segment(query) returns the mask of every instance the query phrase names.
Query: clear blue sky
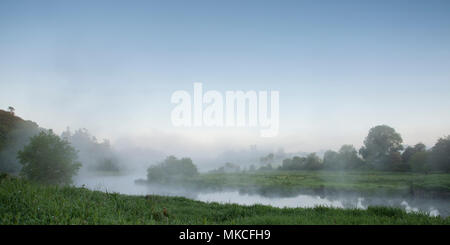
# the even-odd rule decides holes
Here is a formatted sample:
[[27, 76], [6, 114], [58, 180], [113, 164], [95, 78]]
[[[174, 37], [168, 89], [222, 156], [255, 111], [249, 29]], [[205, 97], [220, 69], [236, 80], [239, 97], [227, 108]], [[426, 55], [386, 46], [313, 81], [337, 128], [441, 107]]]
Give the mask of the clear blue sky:
[[[430, 147], [439, 137], [450, 134], [450, 1], [359, 0], [355, 1], [17, 1], [1, 0], [0, 5], [0, 108], [14, 106], [20, 116], [38, 122], [41, 126], [61, 131], [67, 126], [74, 128], [86, 127], [101, 138], [142, 137], [141, 142], [158, 141], [180, 137], [206, 145], [257, 144], [296, 150], [313, 151], [330, 148], [335, 149], [346, 142], [359, 146], [370, 128], [378, 124], [389, 124], [401, 133], [406, 144], [414, 144], [421, 140]], [[250, 130], [234, 134], [222, 129], [189, 130], [175, 129], [170, 125], [170, 96], [173, 91], [181, 89], [191, 91], [193, 82], [202, 82], [205, 90], [280, 90], [280, 136], [273, 139], [259, 139], [258, 133]]]

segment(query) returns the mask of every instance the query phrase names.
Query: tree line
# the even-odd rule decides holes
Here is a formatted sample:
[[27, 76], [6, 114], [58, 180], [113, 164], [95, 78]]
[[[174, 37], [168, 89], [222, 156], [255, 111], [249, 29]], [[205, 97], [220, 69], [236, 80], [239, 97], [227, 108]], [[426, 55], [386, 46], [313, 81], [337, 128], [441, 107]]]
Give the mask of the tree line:
[[[100, 143], [85, 130], [78, 130], [73, 134], [68, 130], [60, 136], [54, 134], [52, 130], [45, 130], [30, 122], [26, 122], [14, 116], [12, 111], [0, 115], [0, 144], [0, 151], [5, 153], [8, 146], [14, 145], [11, 155], [15, 156], [22, 166], [19, 174], [31, 180], [51, 184], [70, 184], [73, 176], [77, 174], [82, 165], [79, 159], [79, 149], [84, 152], [83, 163], [90, 165], [92, 170], [113, 171], [118, 171], [117, 159], [111, 149], [108, 141]], [[278, 170], [372, 170], [391, 171], [409, 171], [426, 173], [433, 171], [450, 172], [450, 136], [440, 138], [434, 146], [429, 149], [421, 142], [413, 146], [404, 147], [401, 135], [392, 128], [386, 125], [380, 125], [370, 129], [362, 147], [357, 151], [353, 145], [344, 145], [337, 151], [328, 150], [321, 159], [315, 152], [303, 157], [299, 156], [284, 159], [278, 168], [272, 168], [271, 163], [274, 159], [274, 155], [270, 154], [266, 157], [261, 158], [262, 163], [268, 163], [259, 169], [263, 171]], [[189, 157], [178, 159], [173, 156], [168, 156], [164, 161], [157, 165], [149, 167], [147, 171], [149, 181], [164, 182], [184, 179], [193, 177], [199, 174], [197, 168]], [[16, 126], [24, 123], [33, 130], [26, 134], [28, 143], [14, 144], [14, 132], [24, 130]], [[0, 171], [13, 174], [16, 168], [5, 168], [15, 163], [0, 155]], [[240, 167], [228, 162], [223, 168], [219, 168], [216, 172], [240, 172]], [[35, 136], [29, 137], [30, 133]]]
[[305, 157], [296, 156], [292, 158], [284, 159], [278, 170], [318, 170], [322, 169], [333, 170], [369, 170], [392, 171], [400, 171], [404, 172], [409, 171], [427, 173], [431, 171], [437, 171], [450, 172], [450, 136], [440, 138], [434, 146], [429, 149], [422, 143], [404, 148], [401, 135], [392, 128], [386, 125], [380, 125], [370, 129], [368, 134], [364, 141], [364, 145], [357, 151], [353, 145], [344, 145], [337, 151], [327, 150], [321, 160], [314, 152]]

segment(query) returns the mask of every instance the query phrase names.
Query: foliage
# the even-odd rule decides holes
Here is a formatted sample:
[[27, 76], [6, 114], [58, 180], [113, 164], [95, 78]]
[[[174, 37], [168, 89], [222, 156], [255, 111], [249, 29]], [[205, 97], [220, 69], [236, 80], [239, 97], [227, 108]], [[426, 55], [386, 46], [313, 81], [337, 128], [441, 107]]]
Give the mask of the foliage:
[[305, 157], [301, 157], [295, 156], [291, 159], [288, 158], [283, 160], [282, 164], [279, 169], [282, 170], [302, 170], [304, 165], [305, 165], [306, 158]]
[[440, 138], [436, 144], [435, 144], [431, 150], [430, 161], [432, 170], [450, 172], [450, 136], [448, 136], [444, 138]]
[[44, 131], [35, 136], [32, 137], [29, 144], [25, 146], [23, 150], [18, 152], [18, 157], [23, 167], [21, 171], [21, 175], [32, 181], [48, 184], [70, 184], [72, 180], [72, 176], [76, 174], [82, 163], [77, 162], [77, 152], [67, 141], [62, 139], [49, 130], [48, 132]]
[[424, 152], [426, 151], [426, 147], [423, 143], [419, 143], [414, 146], [415, 147], [408, 146], [404, 151], [402, 154], [402, 160], [404, 163], [408, 163], [413, 155], [418, 152]]
[[96, 166], [95, 170], [99, 171], [108, 172], [119, 172], [120, 170], [117, 160], [114, 158], [106, 158], [104, 159], [99, 161], [98, 165]]
[[323, 161], [325, 170], [326, 169], [335, 170], [341, 169], [344, 169], [343, 162], [341, 161], [339, 153], [336, 152], [331, 150], [329, 150], [324, 153]]
[[79, 159], [81, 159], [83, 163], [83, 170], [94, 171], [102, 171], [117, 172], [121, 170], [119, 158], [115, 152], [112, 148], [108, 140], [104, 138], [103, 142], [98, 142], [97, 138], [91, 135], [87, 129], [79, 129], [72, 133], [68, 127], [67, 130], [62, 133], [61, 137], [65, 139], [71, 143], [71, 144], [78, 152]]
[[274, 163], [275, 154], [271, 153], [266, 156], [260, 158], [260, 163], [263, 165], [270, 165]]
[[321, 169], [323, 164], [321, 159], [315, 154], [317, 153], [311, 153], [306, 157], [305, 162], [304, 169], [307, 170], [317, 170]]
[[385, 170], [393, 169], [392, 168], [393, 165], [399, 163], [399, 159], [398, 154], [403, 148], [402, 143], [403, 141], [400, 135], [392, 128], [386, 125], [380, 125], [370, 129], [368, 136], [364, 139], [364, 145], [359, 152], [367, 162], [371, 164], [378, 169]]
[[241, 171], [240, 167], [239, 165], [228, 162], [226, 162], [225, 165], [218, 168], [209, 172], [213, 173], [236, 173]]
[[18, 174], [21, 168], [21, 164], [17, 158], [17, 152], [22, 149], [28, 142], [30, 137], [34, 136], [41, 131], [41, 130], [36, 123], [30, 121], [26, 121], [16, 116], [11, 112], [0, 110], [0, 172], [3, 172], [13, 174]]
[[411, 170], [414, 172], [428, 173], [430, 170], [430, 166], [428, 163], [428, 157], [429, 153], [425, 151], [418, 151], [411, 156], [409, 162], [408, 160], [408, 164], [411, 166]]
[[360, 169], [364, 164], [363, 160], [359, 157], [357, 152], [353, 145], [343, 145], [338, 152], [330, 151], [325, 152], [324, 157], [324, 161], [323, 159], [325, 169], [340, 170]]
[[162, 182], [162, 183], [166, 182], [179, 181], [196, 176], [198, 173], [197, 167], [195, 166], [190, 158], [184, 158], [178, 159], [174, 156], [168, 156], [164, 161], [157, 165], [149, 167], [147, 171], [147, 178], [149, 182]]
[[368, 171], [309, 171], [305, 170], [295, 171], [291, 170], [285, 171], [276, 170], [269, 172], [235, 173], [224, 174], [214, 173], [202, 174], [191, 180], [183, 183], [184, 186], [191, 186], [196, 189], [203, 188], [211, 189], [215, 190], [220, 189], [238, 189], [243, 192], [256, 192], [262, 195], [282, 195], [289, 196], [301, 194], [303, 192], [328, 191], [333, 192], [356, 192], [368, 194], [377, 194], [381, 192], [383, 194], [410, 195], [411, 188], [415, 189], [417, 195], [430, 196], [450, 196], [450, 175], [443, 173], [435, 173], [431, 172], [427, 174], [406, 172]]
[[[79, 224], [83, 225], [98, 224], [166, 224], [181, 225], [224, 224], [272, 225], [279, 224], [352, 224], [439, 224], [446, 225], [450, 224], [450, 218], [434, 217], [419, 213], [407, 213], [403, 210], [389, 207], [370, 207], [366, 210], [329, 208], [325, 207], [305, 208], [278, 208], [260, 205], [244, 206], [233, 204], [208, 203], [186, 199], [181, 197], [166, 197], [153, 195], [143, 196], [132, 196], [92, 191], [82, 188], [35, 185], [23, 180], [13, 178], [11, 179], [0, 179], [0, 224], [46, 224]], [[170, 214], [167, 219], [163, 214], [165, 209]]]

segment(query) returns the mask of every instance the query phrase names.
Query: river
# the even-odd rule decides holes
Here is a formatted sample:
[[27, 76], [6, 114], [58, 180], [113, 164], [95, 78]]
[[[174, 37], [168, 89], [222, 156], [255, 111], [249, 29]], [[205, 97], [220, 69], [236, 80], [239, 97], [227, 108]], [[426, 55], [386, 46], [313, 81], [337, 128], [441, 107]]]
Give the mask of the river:
[[236, 190], [218, 191], [209, 192], [189, 190], [178, 188], [167, 188], [160, 186], [151, 186], [135, 184], [134, 180], [146, 177], [139, 174], [117, 176], [113, 175], [95, 176], [79, 176], [75, 178], [75, 185], [80, 187], [83, 186], [89, 189], [110, 192], [114, 192], [131, 195], [145, 195], [152, 194], [172, 196], [183, 196], [188, 198], [205, 202], [232, 203], [244, 205], [249, 205], [260, 204], [283, 208], [308, 207], [323, 206], [341, 208], [352, 208], [365, 209], [369, 206], [389, 206], [402, 208], [408, 212], [423, 212], [433, 216], [441, 216], [446, 217], [450, 215], [450, 206], [448, 200], [421, 198], [412, 198], [385, 196], [364, 196], [358, 193], [341, 195], [323, 195], [301, 194], [289, 197], [284, 197], [273, 195], [268, 197], [257, 194], [242, 193]]

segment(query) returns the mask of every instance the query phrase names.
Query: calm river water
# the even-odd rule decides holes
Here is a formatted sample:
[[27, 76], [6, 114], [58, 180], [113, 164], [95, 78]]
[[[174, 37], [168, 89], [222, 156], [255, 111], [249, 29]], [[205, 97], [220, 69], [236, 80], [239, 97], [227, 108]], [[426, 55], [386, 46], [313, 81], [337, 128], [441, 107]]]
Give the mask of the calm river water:
[[120, 176], [80, 176], [75, 179], [76, 186], [84, 186], [89, 189], [133, 195], [142, 195], [153, 194], [173, 196], [183, 196], [188, 198], [206, 202], [233, 203], [244, 205], [252, 205], [257, 204], [268, 205], [281, 208], [286, 207], [307, 207], [324, 206], [342, 208], [354, 208], [365, 209], [369, 206], [390, 206], [403, 208], [408, 212], [425, 212], [432, 216], [439, 215], [445, 217], [450, 216], [450, 204], [448, 200], [419, 198], [413, 198], [377, 196], [362, 196], [359, 194], [331, 195], [333, 196], [321, 195], [298, 195], [290, 197], [266, 197], [261, 195], [255, 194], [242, 193], [238, 191], [224, 191], [210, 192], [190, 191], [171, 188], [164, 188], [160, 186], [148, 186], [135, 184], [133, 180], [145, 178], [140, 174]]

